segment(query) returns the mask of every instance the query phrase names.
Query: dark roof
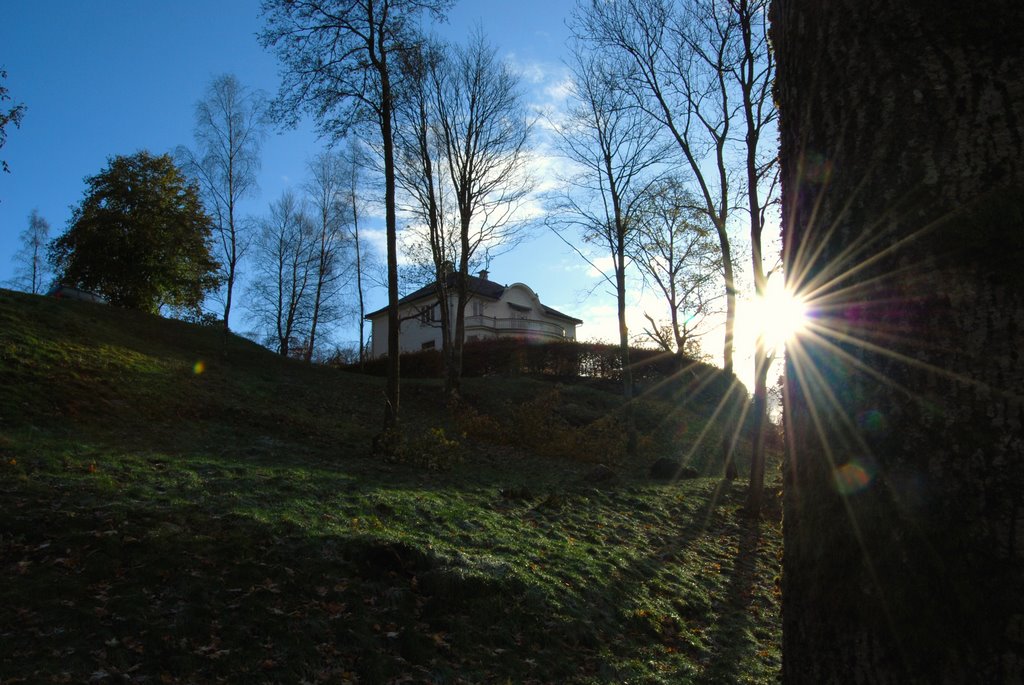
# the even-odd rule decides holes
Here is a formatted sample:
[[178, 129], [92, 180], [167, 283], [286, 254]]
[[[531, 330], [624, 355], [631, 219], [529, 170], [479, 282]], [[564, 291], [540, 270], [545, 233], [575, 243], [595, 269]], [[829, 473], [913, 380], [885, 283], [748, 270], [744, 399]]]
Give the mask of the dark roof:
[[[473, 276], [468, 276], [468, 289], [471, 294], [495, 300], [499, 300], [507, 287], [496, 282]], [[435, 282], [422, 287], [400, 299], [398, 304], [402, 305], [435, 295]], [[542, 304], [544, 312], [550, 316], [560, 318], [580, 325], [584, 322], [577, 318], [567, 315], [547, 306]], [[457, 285], [458, 273], [452, 273], [447, 276], [447, 284], [449, 288], [453, 288]], [[365, 315], [365, 320], [387, 311], [387, 306]]]
[[573, 322], [578, 325], [584, 324], [582, 320], [565, 314], [545, 305], [541, 305], [546, 313], [551, 316], [565, 319]]
[[[497, 301], [504, 292], [505, 286], [493, 281], [483, 279], [469, 275], [467, 283], [469, 292], [474, 295], [486, 297]], [[401, 298], [397, 303], [401, 305], [416, 301], [434, 295], [436, 282], [422, 287], [415, 291]], [[458, 273], [452, 273], [447, 276], [447, 284], [449, 288], [453, 288], [457, 285]], [[387, 306], [365, 315], [366, 320], [386, 311], [388, 307]]]

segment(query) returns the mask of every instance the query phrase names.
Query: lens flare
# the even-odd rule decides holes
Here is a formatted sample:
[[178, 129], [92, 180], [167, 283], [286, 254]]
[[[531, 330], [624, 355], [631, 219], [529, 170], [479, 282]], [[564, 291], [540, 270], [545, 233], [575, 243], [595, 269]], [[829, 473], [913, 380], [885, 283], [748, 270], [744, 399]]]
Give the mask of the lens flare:
[[195, 363], [193, 367], [193, 371], [195, 375], [201, 375], [206, 370], [206, 366], [204, 361], [200, 360]]
[[854, 459], [837, 467], [834, 472], [834, 479], [837, 490], [844, 495], [850, 495], [864, 490], [873, 480], [875, 473], [875, 469], [869, 460], [863, 459]]
[[887, 423], [884, 416], [880, 411], [873, 409], [868, 409], [857, 414], [856, 419], [857, 424], [863, 432], [870, 435], [884, 433], [887, 427]]

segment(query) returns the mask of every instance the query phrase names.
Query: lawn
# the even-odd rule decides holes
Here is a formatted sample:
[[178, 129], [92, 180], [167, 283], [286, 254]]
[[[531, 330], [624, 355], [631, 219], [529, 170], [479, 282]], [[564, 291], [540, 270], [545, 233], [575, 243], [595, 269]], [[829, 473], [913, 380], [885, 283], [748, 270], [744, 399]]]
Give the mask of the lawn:
[[[739, 516], [746, 484], [710, 477], [666, 483], [648, 479], [646, 466], [674, 435], [676, 455], [707, 454], [688, 442], [705, 433], [698, 415], [648, 402], [649, 454], [614, 464], [615, 477], [597, 478], [593, 463], [542, 456], [517, 444], [462, 436], [440, 405], [440, 388], [432, 381], [407, 382], [402, 390], [411, 448], [452, 454], [441, 461], [384, 462], [369, 451], [382, 414], [382, 381], [280, 359], [248, 342], [208, 329], [85, 303], [61, 302], [0, 291], [0, 553], [0, 683], [391, 683], [689, 683], [777, 682], [780, 663], [779, 581], [781, 538], [776, 498], [760, 521]], [[572, 416], [597, 417], [616, 402], [614, 395], [527, 379], [483, 378], [466, 384], [484, 416], [498, 415], [495, 397], [558, 397]]]

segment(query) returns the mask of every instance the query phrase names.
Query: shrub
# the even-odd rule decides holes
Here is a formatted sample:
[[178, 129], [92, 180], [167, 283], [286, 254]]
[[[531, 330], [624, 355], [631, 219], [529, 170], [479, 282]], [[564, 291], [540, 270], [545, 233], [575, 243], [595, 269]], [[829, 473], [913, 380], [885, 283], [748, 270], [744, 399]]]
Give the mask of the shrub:
[[430, 471], [441, 471], [448, 470], [463, 461], [462, 449], [459, 442], [448, 437], [442, 427], [432, 427], [411, 437], [392, 434], [388, 436], [388, 449], [385, 453], [385, 457], [388, 461], [410, 465]]

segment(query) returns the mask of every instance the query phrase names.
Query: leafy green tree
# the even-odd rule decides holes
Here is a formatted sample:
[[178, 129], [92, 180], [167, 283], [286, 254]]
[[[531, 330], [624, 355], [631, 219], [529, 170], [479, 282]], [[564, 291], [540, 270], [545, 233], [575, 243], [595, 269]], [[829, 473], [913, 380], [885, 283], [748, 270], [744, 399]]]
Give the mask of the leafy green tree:
[[199, 314], [205, 294], [219, 284], [217, 273], [219, 265], [211, 255], [209, 247], [213, 223], [204, 210], [195, 184], [189, 182], [168, 155], [155, 156], [145, 150], [132, 155], [111, 157], [104, 171], [86, 178], [87, 190], [81, 205], [75, 208], [67, 231], [50, 245], [50, 259], [61, 282], [98, 293], [114, 305], [155, 313], [166, 307], [176, 313]]

